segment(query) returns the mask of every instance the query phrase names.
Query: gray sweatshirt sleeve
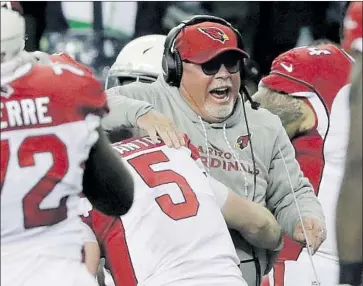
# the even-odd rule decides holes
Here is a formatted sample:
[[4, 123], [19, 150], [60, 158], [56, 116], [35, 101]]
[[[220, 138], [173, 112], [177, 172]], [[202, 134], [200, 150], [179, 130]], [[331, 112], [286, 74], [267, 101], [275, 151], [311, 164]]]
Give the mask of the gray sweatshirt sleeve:
[[[298, 210], [296, 206], [290, 184], [291, 182], [302, 216], [303, 217], [314, 217], [320, 220], [325, 228], [325, 219], [322, 208], [318, 200], [313, 191], [313, 188], [308, 179], [304, 177], [299, 165], [295, 158], [295, 151], [287, 135], [280, 122], [279, 123], [280, 127], [278, 133], [274, 146], [273, 155], [269, 171], [270, 180], [266, 196], [267, 206], [274, 214], [283, 231], [291, 237], [299, 220]], [[286, 164], [285, 168], [284, 159]]]
[[110, 130], [121, 127], [125, 128], [129, 128], [136, 127], [136, 120], [141, 116], [149, 112], [152, 108], [151, 104], [152, 100], [147, 91], [140, 87], [136, 89], [131, 87], [125, 86], [127, 87], [114, 87], [106, 91], [107, 98], [108, 104], [110, 111], [108, 115], [104, 117], [102, 121], [102, 125], [105, 130]]

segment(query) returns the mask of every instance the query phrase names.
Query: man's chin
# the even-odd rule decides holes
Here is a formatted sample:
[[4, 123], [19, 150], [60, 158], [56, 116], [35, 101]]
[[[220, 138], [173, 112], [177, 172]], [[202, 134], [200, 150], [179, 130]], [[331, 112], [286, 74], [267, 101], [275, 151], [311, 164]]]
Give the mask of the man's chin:
[[226, 107], [222, 108], [219, 108], [219, 110], [215, 109], [210, 109], [206, 108], [207, 113], [209, 118], [205, 120], [211, 123], [219, 123], [224, 121], [229, 117], [230, 117], [233, 111], [233, 107]]

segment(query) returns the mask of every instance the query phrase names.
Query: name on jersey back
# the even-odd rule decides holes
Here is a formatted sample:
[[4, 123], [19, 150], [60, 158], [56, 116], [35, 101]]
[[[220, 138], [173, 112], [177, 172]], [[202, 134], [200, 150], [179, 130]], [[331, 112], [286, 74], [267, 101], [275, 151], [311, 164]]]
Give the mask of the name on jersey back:
[[115, 149], [124, 157], [128, 156], [134, 153], [153, 148], [165, 145], [163, 141], [159, 138], [158, 138], [156, 143], [153, 143], [153, 142], [150, 137], [146, 136], [140, 138], [124, 140], [124, 141], [112, 144], [112, 147]]
[[1, 130], [8, 128], [42, 124], [47, 124], [52, 123], [52, 117], [48, 115], [48, 105], [50, 101], [49, 97], [44, 96], [40, 97], [29, 99], [31, 98], [16, 100], [12, 100], [5, 102], [1, 102], [1, 111], [0, 115], [1, 121]]

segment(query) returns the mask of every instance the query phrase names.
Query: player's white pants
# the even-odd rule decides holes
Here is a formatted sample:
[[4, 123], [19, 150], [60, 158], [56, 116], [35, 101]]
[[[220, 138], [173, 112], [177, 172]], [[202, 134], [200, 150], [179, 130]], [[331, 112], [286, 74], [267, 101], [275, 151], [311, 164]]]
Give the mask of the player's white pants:
[[[312, 266], [308, 255], [306, 251], [303, 251], [300, 255], [297, 261], [285, 261], [285, 270], [284, 281], [279, 281], [274, 276], [273, 269], [269, 274], [269, 278], [270, 286], [308, 286], [315, 285], [311, 283], [316, 280]], [[334, 260], [329, 257], [319, 253], [316, 253], [313, 257], [315, 268], [320, 282], [320, 286], [332, 286], [338, 284], [339, 266], [338, 262]]]
[[4, 286], [97, 286], [97, 283], [95, 279], [88, 271], [85, 265], [78, 261], [39, 255], [40, 256], [33, 256], [29, 259], [23, 259], [27, 257], [22, 255], [22, 259], [4, 259], [2, 256], [1, 267], [1, 285]]

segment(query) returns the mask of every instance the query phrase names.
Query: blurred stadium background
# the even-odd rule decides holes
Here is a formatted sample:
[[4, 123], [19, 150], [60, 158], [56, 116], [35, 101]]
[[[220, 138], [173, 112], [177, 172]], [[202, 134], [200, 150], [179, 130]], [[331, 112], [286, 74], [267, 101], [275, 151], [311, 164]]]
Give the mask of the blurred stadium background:
[[317, 39], [327, 39], [336, 43], [340, 43], [340, 25], [348, 3], [344, 1], [306, 2], [262, 2], [258, 1], [248, 2], [231, 2], [227, 1], [211, 2], [207, 1], [199, 2], [184, 1], [180, 2], [153, 2], [149, 1], [135, 2], [64, 2], [54, 1], [48, 2], [20, 1], [26, 18], [27, 30], [27, 38], [26, 47], [28, 51], [40, 50], [51, 53], [66, 52], [79, 61], [93, 68], [96, 75], [103, 83], [107, 75], [109, 69], [122, 47], [129, 41], [140, 36], [150, 34], [167, 34], [170, 29], [182, 21], [196, 14], [208, 14], [222, 17], [231, 22], [241, 32], [247, 49], [253, 60], [253, 80], [257, 83], [261, 76], [267, 73], [272, 61], [278, 54], [296, 46], [306, 45]]

